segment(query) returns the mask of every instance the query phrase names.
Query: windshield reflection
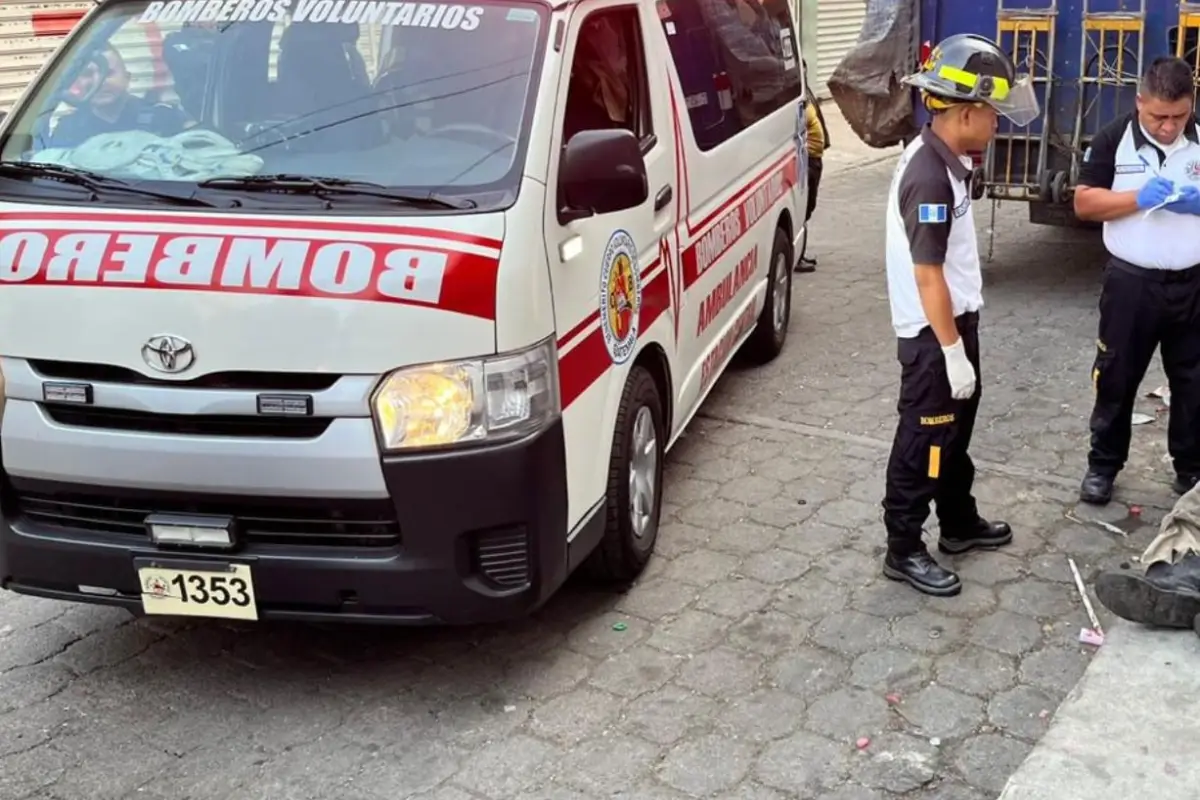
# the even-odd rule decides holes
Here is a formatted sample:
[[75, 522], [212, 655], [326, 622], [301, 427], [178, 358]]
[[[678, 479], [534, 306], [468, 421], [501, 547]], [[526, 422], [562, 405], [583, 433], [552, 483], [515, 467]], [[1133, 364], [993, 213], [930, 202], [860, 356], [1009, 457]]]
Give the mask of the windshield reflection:
[[[93, 16], [16, 115], [0, 152], [2, 160], [50, 163], [113, 179], [192, 183], [260, 175], [301, 175], [399, 188], [412, 197], [497, 193], [512, 196], [519, 182], [522, 134], [528, 123], [534, 73], [544, 35], [545, 7], [513, 3], [481, 5], [313, 0], [230, 0], [110, 3]], [[205, 8], [229, 10], [227, 21], [201, 21]], [[355, 193], [354, 203], [371, 195]]]

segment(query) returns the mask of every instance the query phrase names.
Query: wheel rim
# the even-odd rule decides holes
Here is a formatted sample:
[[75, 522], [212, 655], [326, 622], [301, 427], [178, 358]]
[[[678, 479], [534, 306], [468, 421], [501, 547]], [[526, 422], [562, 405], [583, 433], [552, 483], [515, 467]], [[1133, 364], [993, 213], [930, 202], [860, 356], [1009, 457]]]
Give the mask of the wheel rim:
[[642, 405], [636, 414], [633, 427], [629, 477], [629, 496], [631, 527], [636, 537], [641, 540], [650, 530], [654, 512], [657, 488], [658, 449], [657, 434], [652, 414], [648, 407]]
[[776, 257], [774, 266], [773, 313], [774, 330], [777, 336], [783, 333], [787, 323], [789, 303], [789, 272], [786, 254], [781, 252]]

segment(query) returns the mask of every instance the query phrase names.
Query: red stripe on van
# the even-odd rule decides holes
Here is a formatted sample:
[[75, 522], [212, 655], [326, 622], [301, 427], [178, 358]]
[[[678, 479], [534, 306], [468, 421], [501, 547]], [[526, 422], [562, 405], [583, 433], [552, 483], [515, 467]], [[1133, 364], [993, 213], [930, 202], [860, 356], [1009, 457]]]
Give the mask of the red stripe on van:
[[[564, 410], [612, 368], [612, 360], [605, 343], [602, 328], [596, 328], [564, 355], [560, 357], [559, 365], [561, 401]], [[665, 271], [660, 271], [643, 286], [641, 309], [639, 311], [639, 332], [645, 334], [670, 305], [668, 277]], [[596, 320], [598, 313], [594, 313], [559, 340], [561, 346], [577, 335], [578, 331]], [[661, 263], [656, 260], [643, 272], [643, 276], [651, 274]]]
[[34, 11], [31, 16], [31, 24], [35, 37], [54, 36], [63, 36], [71, 32], [74, 27], [83, 17], [86, 12], [80, 11]]

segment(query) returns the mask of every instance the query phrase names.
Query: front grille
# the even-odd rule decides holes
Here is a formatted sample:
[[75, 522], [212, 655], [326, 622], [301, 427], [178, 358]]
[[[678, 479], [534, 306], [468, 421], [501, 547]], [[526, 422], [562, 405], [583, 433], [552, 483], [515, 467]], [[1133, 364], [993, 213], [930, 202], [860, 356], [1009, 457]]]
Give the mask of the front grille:
[[527, 585], [530, 579], [529, 551], [527, 534], [524, 528], [502, 528], [480, 531], [474, 535], [473, 547], [476, 571], [503, 588], [512, 588]]
[[228, 497], [205, 499], [135, 496], [118, 497], [70, 491], [32, 491], [15, 486], [13, 496], [14, 516], [47, 525], [149, 538], [143, 520], [152, 513], [205, 514], [235, 517], [243, 541], [259, 544], [382, 548], [400, 544], [399, 526], [391, 503], [386, 500], [288, 500], [286, 505], [261, 499]]
[[286, 438], [316, 438], [323, 434], [332, 422], [330, 418], [268, 416], [264, 415], [179, 415], [123, 409], [43, 403], [46, 414], [58, 424], [78, 427], [151, 433], [206, 436]]
[[167, 380], [151, 378], [128, 368], [102, 364], [29, 359], [30, 366], [43, 377], [59, 380], [95, 383], [109, 383], [256, 391], [274, 391], [315, 392], [327, 389], [334, 385], [340, 376], [336, 374], [238, 371], [217, 372], [188, 380]]

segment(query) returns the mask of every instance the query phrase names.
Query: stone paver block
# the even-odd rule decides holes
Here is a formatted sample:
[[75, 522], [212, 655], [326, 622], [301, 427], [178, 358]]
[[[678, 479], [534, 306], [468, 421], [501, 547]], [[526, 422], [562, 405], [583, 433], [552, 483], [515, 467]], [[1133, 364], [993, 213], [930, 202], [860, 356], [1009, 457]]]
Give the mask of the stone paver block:
[[669, 745], [696, 732], [709, 729], [720, 707], [713, 699], [669, 685], [657, 691], [640, 698], [625, 711], [618, 725], [625, 732], [657, 744]]
[[1020, 686], [995, 696], [991, 699], [988, 706], [988, 717], [992, 725], [1006, 733], [1030, 741], [1035, 741], [1043, 735], [1048, 727], [1057, 704], [1046, 692], [1035, 687]]
[[676, 749], [664, 759], [659, 768], [659, 776], [666, 784], [695, 797], [715, 797], [727, 791], [745, 777], [753, 761], [753, 748], [744, 742], [714, 734], [707, 734]]
[[863, 689], [850, 687], [838, 690], [818, 698], [810, 704], [806, 718], [807, 727], [813, 731], [836, 741], [853, 742], [864, 736], [873, 736], [884, 730], [889, 723], [891, 715], [887, 701], [877, 693]]
[[771, 602], [774, 594], [772, 587], [754, 580], [730, 578], [711, 585], [702, 592], [696, 604], [699, 609], [718, 615], [735, 619], [739, 619], [754, 611], [761, 610]]
[[904, 650], [889, 648], [867, 652], [857, 657], [851, 665], [851, 681], [858, 686], [880, 693], [902, 692], [922, 686], [929, 682], [932, 671], [932, 660]]
[[730, 628], [728, 636], [729, 643], [737, 648], [767, 656], [775, 656], [794, 649], [803, 642], [808, 633], [811, 623], [806, 620], [799, 620], [777, 611], [764, 611], [750, 614]]
[[955, 764], [959, 772], [968, 783], [994, 796], [1002, 791], [1007, 780], [1027, 756], [1031, 746], [1000, 734], [990, 733], [975, 736], [962, 744], [955, 758]]
[[753, 691], [762, 681], [764, 661], [759, 655], [743, 653], [728, 647], [721, 647], [687, 657], [680, 670], [677, 680], [679, 685], [718, 698], [728, 697]]
[[810, 647], [802, 647], [778, 657], [769, 668], [770, 678], [780, 687], [801, 697], [814, 698], [841, 686], [845, 683], [850, 664], [843, 658], [831, 652]]
[[915, 652], [937, 655], [947, 653], [961, 646], [962, 636], [967, 624], [963, 620], [938, 614], [932, 611], [924, 610], [913, 615], [905, 617], [895, 622], [893, 626], [894, 639], [896, 643]]
[[904, 698], [898, 708], [900, 714], [926, 736], [944, 739], [963, 736], [977, 729], [985, 721], [984, 704], [978, 699], [935, 684], [926, 687], [915, 694]]
[[1017, 678], [1016, 662], [1012, 657], [974, 645], [969, 645], [939, 659], [936, 666], [936, 676], [939, 684], [958, 691], [982, 697], [989, 697], [1012, 686]]
[[733, 698], [722, 708], [718, 725], [735, 738], [753, 742], [762, 742], [780, 738], [793, 733], [800, 728], [804, 721], [805, 701], [794, 694], [775, 689], [763, 689], [746, 696]]
[[841, 611], [826, 616], [813, 627], [812, 638], [814, 642], [831, 650], [850, 656], [855, 656], [886, 645], [890, 639], [890, 634], [887, 621], [857, 611]]
[[975, 622], [972, 627], [970, 638], [973, 643], [1009, 655], [1018, 655], [1030, 651], [1041, 641], [1042, 631], [1038, 622], [1028, 617], [1006, 611], [997, 611]]
[[730, 624], [728, 619], [706, 612], [694, 609], [687, 609], [680, 614], [662, 622], [658, 625], [649, 640], [650, 645], [666, 652], [685, 655], [709, 649], [722, 641]]
[[680, 658], [647, 646], [640, 646], [632, 650], [615, 655], [597, 665], [591, 673], [590, 682], [595, 686], [613, 694], [628, 698], [654, 691], [671, 679], [679, 667]]
[[853, 747], [844, 747], [814, 734], [801, 732], [767, 745], [759, 756], [754, 769], [755, 776], [761, 783], [791, 795], [810, 796], [824, 790], [834, 789], [847, 778], [850, 768], [848, 751]]
[[859, 758], [853, 762], [852, 775], [854, 780], [866, 786], [899, 794], [914, 791], [933, 782], [942, 771], [941, 756], [939, 749], [923, 739], [899, 733], [886, 733], [872, 740]]
[[1090, 659], [1089, 653], [1080, 647], [1054, 646], [1027, 655], [1022, 661], [1020, 668], [1020, 677], [1022, 681], [1054, 692], [1060, 696], [1065, 695], [1078, 681], [1082, 676]]

